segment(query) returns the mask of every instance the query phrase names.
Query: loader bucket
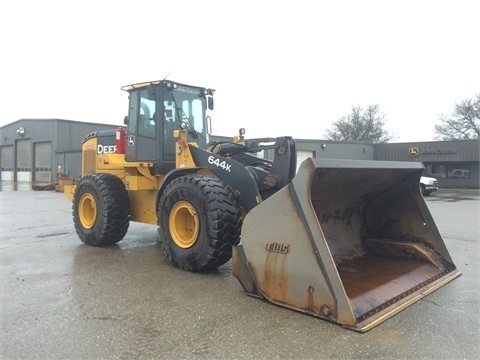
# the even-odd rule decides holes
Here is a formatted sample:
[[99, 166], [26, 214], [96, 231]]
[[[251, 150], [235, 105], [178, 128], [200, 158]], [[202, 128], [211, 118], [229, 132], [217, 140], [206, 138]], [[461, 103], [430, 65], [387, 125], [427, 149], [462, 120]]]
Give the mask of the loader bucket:
[[360, 332], [367, 331], [460, 275], [453, 262], [418, 187], [424, 166], [415, 162], [401, 162], [308, 159], [303, 162], [291, 183], [257, 206], [246, 215], [242, 229], [240, 245], [234, 247], [232, 266], [233, 273], [248, 294], [265, 299], [275, 304], [322, 318]]

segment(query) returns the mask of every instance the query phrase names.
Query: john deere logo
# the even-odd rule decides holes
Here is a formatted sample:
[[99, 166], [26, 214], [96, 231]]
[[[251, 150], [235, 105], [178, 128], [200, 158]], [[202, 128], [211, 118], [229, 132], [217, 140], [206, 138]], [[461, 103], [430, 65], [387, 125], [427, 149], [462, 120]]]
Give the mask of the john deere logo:
[[418, 156], [419, 154], [419, 149], [415, 147], [412, 147], [408, 149], [409, 156], [414, 157]]

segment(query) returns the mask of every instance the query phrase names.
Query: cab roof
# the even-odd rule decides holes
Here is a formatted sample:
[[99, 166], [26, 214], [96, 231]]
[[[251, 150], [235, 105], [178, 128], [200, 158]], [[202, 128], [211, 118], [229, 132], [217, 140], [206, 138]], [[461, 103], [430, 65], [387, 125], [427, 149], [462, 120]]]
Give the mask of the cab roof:
[[121, 89], [126, 91], [130, 91], [134, 89], [137, 89], [146, 87], [150, 85], [157, 85], [161, 83], [166, 80], [156, 80], [158, 81], [153, 81], [147, 82], [137, 83], [129, 85], [124, 85], [126, 86], [121, 87]]

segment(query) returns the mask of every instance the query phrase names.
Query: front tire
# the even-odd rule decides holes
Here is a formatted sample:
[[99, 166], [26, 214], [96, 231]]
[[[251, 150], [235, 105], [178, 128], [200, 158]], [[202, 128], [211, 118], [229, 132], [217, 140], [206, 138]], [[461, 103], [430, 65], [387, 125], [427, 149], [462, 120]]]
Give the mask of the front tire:
[[112, 245], [122, 240], [128, 230], [130, 215], [129, 197], [123, 183], [118, 177], [108, 174], [90, 174], [81, 178], [76, 187], [73, 199], [73, 218], [76, 231], [81, 240], [87, 245], [100, 246], [105, 246]]
[[182, 270], [198, 272], [210, 270], [218, 267], [229, 261], [232, 255], [232, 245], [238, 244], [241, 227], [241, 220], [239, 206], [232, 191], [218, 179], [212, 177], [193, 174], [177, 178], [167, 185], [159, 200], [157, 212], [159, 221], [158, 233], [163, 252], [171, 263]]
[[426, 190], [425, 185], [421, 184], [420, 186], [421, 188], [421, 192], [423, 196], [428, 196], [430, 195], [432, 191], [430, 191]]

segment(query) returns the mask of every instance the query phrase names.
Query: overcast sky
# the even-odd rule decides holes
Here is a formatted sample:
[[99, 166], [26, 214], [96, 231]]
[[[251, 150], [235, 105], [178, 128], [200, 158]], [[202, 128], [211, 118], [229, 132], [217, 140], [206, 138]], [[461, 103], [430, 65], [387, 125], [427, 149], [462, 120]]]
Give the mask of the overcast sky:
[[164, 0], [148, 1], [37, 1], [1, 1], [0, 10], [1, 53], [0, 58], [0, 126], [24, 118], [56, 118], [121, 125], [127, 112], [127, 94], [119, 87], [133, 83], [168, 78], [174, 81], [216, 89], [215, 110], [212, 116], [214, 135], [234, 136], [240, 126], [247, 129], [247, 137], [280, 136], [286, 135], [306, 139], [321, 139], [333, 122], [350, 113], [352, 106], [378, 105], [385, 115], [388, 131], [396, 136], [395, 142], [428, 141], [434, 138], [434, 125], [439, 123], [440, 114], [450, 114], [457, 102], [480, 93], [480, 0], [432, 1], [338, 1], [254, 1]]

